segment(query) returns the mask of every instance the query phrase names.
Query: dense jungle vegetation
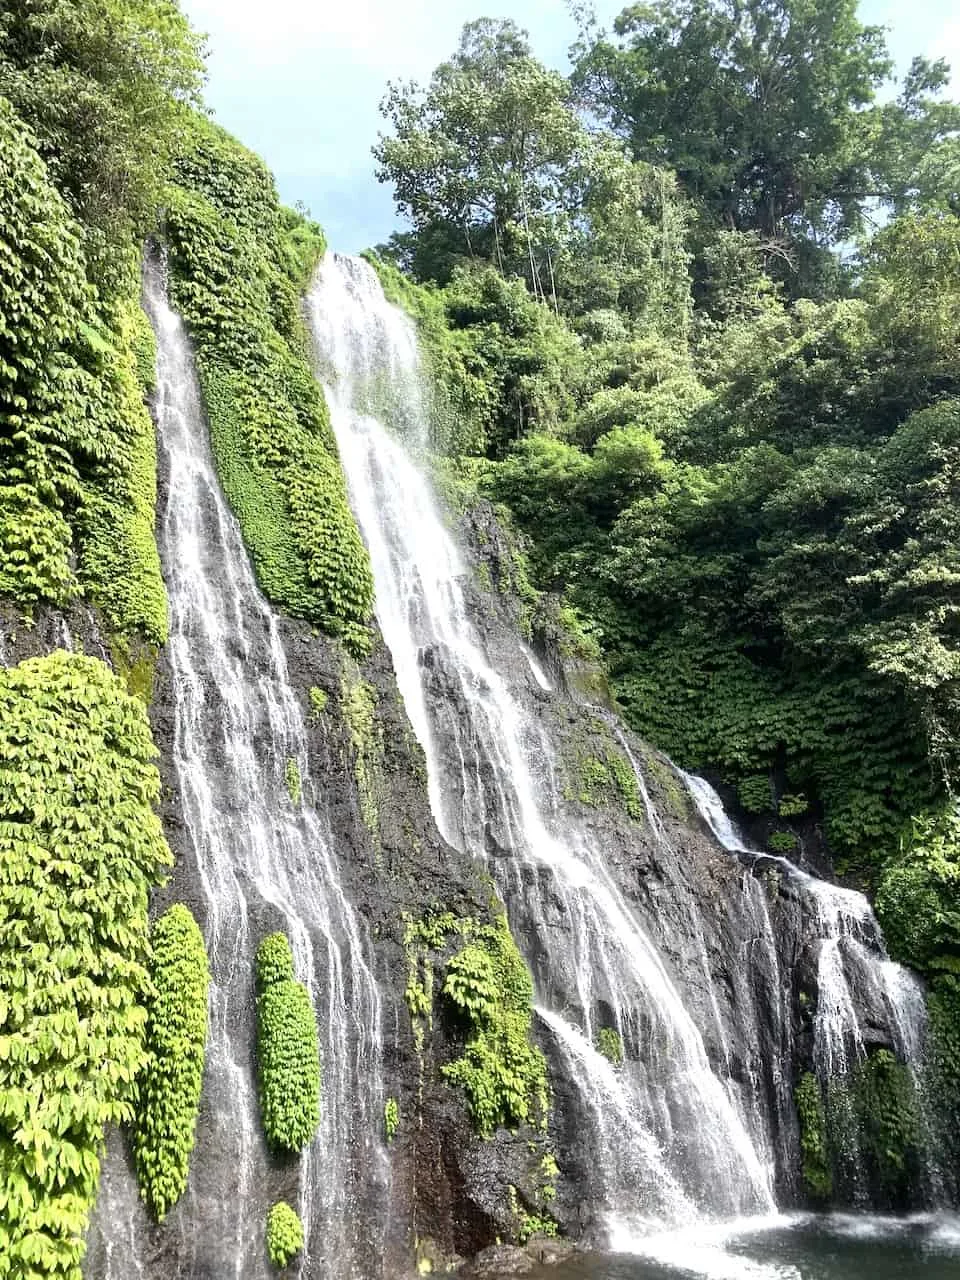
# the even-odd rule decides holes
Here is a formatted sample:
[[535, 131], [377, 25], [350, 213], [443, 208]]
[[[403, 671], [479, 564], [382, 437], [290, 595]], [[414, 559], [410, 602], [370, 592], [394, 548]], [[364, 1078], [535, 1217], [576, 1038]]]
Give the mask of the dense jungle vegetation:
[[[528, 539], [532, 578], [576, 616], [587, 647], [604, 660], [624, 715], [652, 742], [730, 787], [773, 851], [822, 844], [873, 891], [891, 951], [927, 976], [942, 1105], [960, 1102], [960, 683], [960, 107], [947, 99], [948, 67], [919, 57], [891, 97], [884, 32], [859, 23], [854, 0], [673, 0], [626, 9], [607, 34], [584, 11], [572, 75], [545, 70], [512, 22], [476, 21], [427, 86], [391, 86], [376, 160], [409, 227], [377, 251], [385, 287], [417, 317], [433, 382], [434, 444], [459, 482], [492, 499]], [[207, 969], [200, 931], [181, 903], [148, 928], [148, 895], [171, 861], [154, 808], [160, 787], [146, 712], [156, 651], [166, 640], [166, 601], [153, 532], [158, 462], [145, 398], [153, 379], [152, 336], [138, 303], [141, 246], [158, 233], [169, 243], [172, 293], [192, 332], [219, 471], [266, 594], [363, 655], [369, 647], [372, 580], [306, 350], [297, 299], [324, 247], [319, 227], [280, 205], [267, 168], [199, 111], [204, 49], [173, 0], [6, 0], [0, 11], [0, 605], [27, 628], [45, 607], [96, 606], [113, 663], [60, 651], [0, 673], [0, 1278], [78, 1277], [106, 1122], [130, 1127], [144, 1199], [162, 1218], [185, 1185], [203, 1071]], [[480, 1024], [447, 1076], [465, 1086], [480, 1129], [525, 1110], [542, 1085], [543, 1062], [529, 1044], [529, 990], [506, 938], [490, 933], [489, 955], [466, 942], [449, 973], [449, 1000], [468, 969], [499, 977], [510, 1035], [496, 1044]], [[277, 1145], [296, 1148], [312, 1134], [321, 1083], [309, 1013], [286, 972], [261, 1009], [264, 1120]], [[485, 1062], [511, 1056], [529, 1088], [518, 1098], [483, 1093]], [[270, 1256], [287, 1261], [303, 1244], [289, 1206], [277, 1203], [270, 1212]], [[294, 1060], [302, 1087], [296, 1116], [271, 1113], [271, 1081]]]
[[528, 536], [535, 581], [573, 607], [607, 663], [616, 698], [632, 726], [688, 768], [703, 770], [730, 788], [771, 851], [792, 854], [827, 845], [838, 865], [873, 891], [892, 952], [927, 975], [941, 1067], [956, 1086], [960, 1047], [960, 829], [954, 795], [960, 775], [960, 107], [946, 97], [949, 67], [919, 56], [896, 86], [883, 30], [860, 23], [854, 0], [664, 0], [625, 9], [607, 33], [584, 10], [570, 78], [543, 68], [514, 23], [483, 20], [465, 26], [458, 49], [424, 84], [392, 84], [381, 108], [387, 124], [374, 153], [408, 227], [377, 250], [385, 287], [417, 317], [434, 379], [434, 446]]

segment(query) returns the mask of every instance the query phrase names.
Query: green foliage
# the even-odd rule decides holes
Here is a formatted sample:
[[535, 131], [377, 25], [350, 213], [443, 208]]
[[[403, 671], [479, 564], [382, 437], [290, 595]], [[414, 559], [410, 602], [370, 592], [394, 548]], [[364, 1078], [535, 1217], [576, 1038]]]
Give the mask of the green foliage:
[[578, 790], [577, 797], [581, 803], [595, 807], [619, 802], [630, 817], [637, 821], [643, 818], [643, 808], [636, 776], [628, 761], [611, 745], [606, 750], [602, 759], [598, 756], [581, 757], [578, 762]]
[[807, 813], [809, 806], [805, 796], [785, 794], [780, 797], [777, 807], [777, 811], [782, 818], [800, 817]]
[[149, 993], [147, 894], [172, 860], [152, 807], [160, 792], [154, 750], [144, 708], [101, 661], [60, 651], [0, 671], [0, 1192], [0, 1278], [79, 1280], [85, 1227], [96, 1192], [104, 1125], [130, 1122], [134, 1117], [135, 1083], [146, 1062], [144, 997]]
[[322, 689], [315, 686], [311, 686], [308, 692], [309, 701], [312, 713], [315, 718], [319, 718], [327, 708], [328, 700], [328, 694]]
[[615, 1066], [620, 1066], [624, 1059], [624, 1053], [622, 1039], [618, 1031], [611, 1027], [603, 1027], [597, 1033], [595, 1043], [596, 1049]]
[[400, 1122], [400, 1115], [399, 1106], [396, 1098], [391, 1097], [386, 1100], [384, 1108], [384, 1125], [386, 1140], [388, 1144], [392, 1143], [394, 1137], [398, 1129]]
[[0, 410], [6, 428], [0, 441], [0, 591], [28, 609], [41, 602], [64, 604], [82, 583], [102, 609], [112, 630], [125, 635], [135, 630], [158, 645], [166, 639], [166, 602], [153, 535], [156, 460], [153, 430], [137, 380], [135, 349], [142, 349], [145, 320], [135, 299], [137, 286], [131, 271], [119, 274], [124, 289], [119, 301], [99, 307], [88, 287], [79, 226], [71, 219], [24, 130], [5, 102], [0, 98], [0, 228], [6, 250], [0, 258]]
[[291, 801], [294, 806], [299, 806], [302, 798], [302, 781], [299, 766], [295, 758], [289, 758], [286, 762], [284, 772], [285, 785]]
[[537, 1119], [545, 1123], [548, 1105], [546, 1065], [542, 1052], [530, 1043], [532, 983], [504, 917], [496, 925], [478, 927], [469, 942], [448, 962], [443, 992], [469, 1030], [463, 1056], [443, 1068], [444, 1078], [465, 1088], [475, 1126], [482, 1136], [489, 1137], [499, 1125], [514, 1126]]
[[544, 1237], [553, 1238], [558, 1235], [558, 1224], [549, 1214], [532, 1211], [521, 1205], [515, 1187], [509, 1186], [509, 1197], [511, 1212], [514, 1219], [516, 1239], [521, 1246], [534, 1237]]
[[272, 1264], [279, 1269], [285, 1268], [302, 1251], [304, 1244], [304, 1235], [302, 1223], [296, 1211], [286, 1202], [280, 1201], [272, 1206], [267, 1217], [266, 1239], [268, 1255]]
[[207, 1029], [207, 997], [210, 975], [203, 937], [188, 907], [178, 902], [156, 921], [151, 931], [152, 958], [150, 968], [152, 989], [147, 1005], [146, 1049], [148, 1058], [138, 1078], [136, 1114], [133, 1129], [133, 1146], [141, 1194], [161, 1222], [185, 1190], [200, 1100]]
[[849, 1085], [858, 1130], [859, 1152], [867, 1178], [887, 1203], [896, 1204], [905, 1202], [920, 1173], [922, 1164], [920, 1153], [921, 1125], [918, 1102], [912, 1072], [888, 1051], [881, 1049], [871, 1054], [855, 1068]]
[[135, 245], [153, 229], [171, 159], [182, 133], [183, 102], [197, 99], [202, 74], [201, 43], [174, 0], [8, 0], [0, 14], [0, 96], [9, 99], [30, 128], [52, 176], [82, 225], [85, 249], [99, 287], [110, 292], [124, 280], [126, 261]]
[[780, 830], [771, 833], [767, 841], [768, 847], [773, 853], [788, 857], [796, 852], [798, 841], [794, 832]]
[[433, 1013], [433, 968], [428, 952], [442, 950], [451, 938], [462, 940], [461, 948], [447, 960], [442, 991], [448, 1009], [467, 1038], [462, 1056], [441, 1068], [445, 1079], [464, 1088], [475, 1128], [483, 1138], [491, 1137], [498, 1126], [514, 1127], [526, 1123], [546, 1124], [549, 1102], [545, 1058], [531, 1040], [533, 983], [502, 914], [491, 924], [481, 924], [469, 918], [458, 918], [450, 912], [431, 916], [418, 923], [408, 922], [405, 937], [410, 975], [405, 996], [415, 1027]]
[[261, 994], [269, 985], [294, 980], [294, 964], [292, 951], [287, 937], [282, 931], [265, 936], [258, 947], [255, 959], [255, 977], [257, 994]]
[[806, 1189], [816, 1200], [825, 1201], [830, 1198], [833, 1188], [833, 1181], [828, 1150], [825, 1111], [819, 1084], [814, 1074], [806, 1073], [801, 1078], [795, 1090], [795, 1101], [799, 1120], [803, 1179]]
[[258, 950], [256, 959], [257, 1003], [257, 1055], [259, 1074], [261, 1114], [267, 1139], [273, 1148], [295, 1152], [303, 1149], [313, 1137], [319, 1124], [320, 1090], [320, 1062], [316, 1019], [308, 991], [304, 985], [283, 974], [292, 973], [292, 957], [285, 935], [275, 934], [265, 939]]
[[738, 783], [737, 792], [737, 798], [743, 809], [749, 813], [762, 813], [768, 811], [772, 805], [771, 780], [767, 774], [744, 778]]
[[341, 714], [349, 732], [354, 754], [354, 773], [357, 785], [361, 814], [364, 823], [373, 834], [378, 833], [381, 803], [384, 792], [382, 727], [376, 716], [378, 694], [375, 686], [349, 673], [344, 676], [341, 688]]
[[322, 395], [310, 369], [297, 295], [324, 248], [318, 229], [280, 208], [270, 175], [259, 160], [211, 123], [198, 116], [191, 118], [187, 143], [177, 162], [177, 186], [170, 191], [167, 227], [171, 248], [171, 293], [191, 332], [219, 475], [229, 502], [236, 513], [262, 589], [277, 605], [338, 635], [359, 656], [368, 652], [372, 581], [368, 557], [349, 508], [345, 484]]
[[858, 23], [856, 0], [708, 0], [700, 5], [664, 0], [657, 4], [628, 7], [615, 22], [616, 43], [602, 33], [581, 47], [575, 78], [590, 102], [628, 140], [636, 157], [675, 168], [685, 190], [716, 225], [760, 232], [766, 237], [801, 237], [811, 234], [839, 239], [857, 229], [866, 192], [876, 190], [871, 161], [874, 115], [863, 110], [891, 69], [882, 29]]
[[957, 1169], [960, 1165], [960, 976], [954, 973], [940, 975], [932, 981], [928, 993], [929, 1028], [928, 1033], [928, 1066], [925, 1083], [925, 1100], [932, 1109], [943, 1149], [941, 1155], [943, 1167]]

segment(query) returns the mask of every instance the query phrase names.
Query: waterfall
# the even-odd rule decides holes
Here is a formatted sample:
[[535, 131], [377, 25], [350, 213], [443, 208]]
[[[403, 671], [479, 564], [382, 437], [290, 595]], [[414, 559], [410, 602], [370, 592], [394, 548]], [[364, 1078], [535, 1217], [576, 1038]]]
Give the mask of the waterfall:
[[[428, 422], [416, 338], [411, 321], [386, 302], [373, 270], [363, 261], [327, 254], [308, 302], [317, 358], [356, 514], [369, 548], [376, 582], [377, 617], [391, 652], [406, 710], [427, 758], [430, 799], [437, 826], [451, 843], [486, 861], [508, 910], [511, 926], [533, 974], [539, 1023], [554, 1062], [575, 1087], [588, 1121], [577, 1142], [585, 1152], [587, 1194], [609, 1215], [626, 1214], [651, 1225], [772, 1209], [769, 1169], [754, 1146], [745, 1118], [711, 1067], [700, 1032], [655, 944], [618, 885], [593, 834], [564, 807], [558, 763], [550, 736], [528, 708], [531, 674], [536, 698], [545, 700], [549, 683], [513, 638], [511, 654], [492, 655], [471, 615], [469, 575], [414, 458], [427, 444]], [[596, 1049], [597, 1033], [606, 1026], [619, 1033], [627, 1060], [616, 1071]], [[385, 398], [402, 440], [383, 422]], [[658, 822], [644, 793], [651, 828]]]
[[[270, 1168], [258, 1112], [253, 1064], [254, 1024], [253, 955], [262, 936], [279, 927], [291, 937], [297, 975], [310, 989], [319, 1024], [323, 1078], [320, 1132], [301, 1157], [298, 1194], [290, 1171], [282, 1185], [303, 1219], [307, 1244], [297, 1274], [327, 1280], [381, 1274], [376, 1234], [363, 1211], [383, 1174], [380, 999], [366, 956], [366, 940], [341, 883], [322, 795], [310, 782], [304, 714], [307, 690], [293, 688], [276, 617], [257, 589], [236, 520], [227, 507], [215, 477], [192, 358], [183, 325], [166, 301], [160, 269], [153, 265], [145, 278], [146, 303], [158, 344], [156, 414], [165, 483], [160, 516], [160, 545], [170, 611], [169, 670], [173, 693], [172, 765], [183, 823], [183, 857], [202, 898], [194, 905], [202, 924], [212, 971], [207, 1058], [200, 1123], [187, 1192], [155, 1238], [176, 1239], [177, 1274], [264, 1280], [271, 1274], [264, 1242]], [[171, 1273], [145, 1224], [135, 1227], [136, 1199], [116, 1158], [108, 1162], [91, 1253], [96, 1280], [165, 1277]], [[295, 761], [303, 780], [303, 800], [295, 803], [284, 784], [289, 761]]]
[[914, 974], [889, 959], [878, 922], [864, 894], [820, 880], [783, 858], [752, 849], [732, 822], [715, 790], [703, 778], [678, 770], [707, 826], [724, 849], [760, 866], [769, 866], [781, 873], [800, 906], [800, 920], [794, 931], [811, 934], [816, 953], [816, 1008], [814, 1016], [813, 1066], [823, 1088], [843, 1078], [867, 1056], [866, 1020], [881, 1021], [888, 1029], [891, 1042], [899, 1057], [920, 1078], [927, 1024], [923, 984]]

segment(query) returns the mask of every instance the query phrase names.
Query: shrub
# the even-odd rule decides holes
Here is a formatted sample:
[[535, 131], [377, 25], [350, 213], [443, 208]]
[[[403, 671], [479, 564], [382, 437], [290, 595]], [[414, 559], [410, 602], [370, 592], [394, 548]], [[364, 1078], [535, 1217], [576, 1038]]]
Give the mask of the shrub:
[[621, 1037], [615, 1028], [602, 1027], [597, 1034], [595, 1045], [597, 1051], [605, 1057], [615, 1066], [619, 1066], [623, 1063], [624, 1057], [623, 1043]]
[[44, 600], [61, 605], [76, 593], [79, 579], [102, 609], [111, 630], [127, 633], [135, 629], [157, 645], [166, 639], [166, 603], [153, 529], [156, 488], [156, 461], [153, 429], [138, 380], [138, 352], [144, 350], [146, 321], [137, 302], [138, 282], [132, 254], [118, 274], [124, 290], [109, 307], [95, 301], [86, 283], [81, 229], [70, 216], [21, 124], [0, 98], [0, 237], [6, 249], [0, 260], [0, 411], [9, 428], [3, 443], [0, 491], [0, 591], [28, 610]]
[[302, 1251], [304, 1244], [304, 1234], [301, 1221], [295, 1210], [284, 1201], [280, 1201], [270, 1209], [267, 1220], [266, 1237], [268, 1254], [271, 1262], [276, 1268], [284, 1268]]
[[144, 707], [98, 659], [59, 652], [0, 671], [0, 1204], [0, 1278], [79, 1280], [85, 1228], [97, 1188], [104, 1125], [131, 1122], [134, 1112], [135, 1082], [145, 1063], [143, 998], [149, 987], [147, 893], [172, 860], [152, 805], [160, 795], [154, 748]]
[[319, 1124], [320, 1088], [321, 1077], [316, 1019], [306, 986], [290, 978], [277, 976], [286, 971], [289, 943], [286, 949], [276, 940], [284, 935], [274, 935], [264, 941], [272, 944], [265, 956], [261, 943], [256, 964], [259, 993], [257, 1000], [257, 1053], [259, 1069], [261, 1114], [268, 1143], [277, 1150], [300, 1151], [310, 1142]]
[[294, 968], [293, 957], [288, 938], [280, 931], [264, 938], [259, 945], [255, 960], [255, 970], [257, 993], [261, 993], [268, 986], [274, 983], [293, 980], [294, 976]]
[[549, 1103], [545, 1060], [540, 1050], [530, 1041], [532, 994], [532, 981], [507, 925], [506, 916], [501, 916], [495, 925], [473, 926], [471, 939], [447, 964], [443, 994], [467, 1026], [468, 1036], [462, 1057], [442, 1067], [444, 1078], [465, 1088], [474, 1125], [481, 1136], [490, 1137], [498, 1125], [513, 1126], [536, 1120], [545, 1123]]
[[185, 1190], [201, 1093], [207, 1026], [207, 998], [210, 974], [202, 934], [188, 907], [177, 903], [155, 922], [151, 934], [153, 956], [150, 968], [153, 990], [149, 1000], [146, 1038], [147, 1060], [138, 1082], [138, 1105], [132, 1141], [141, 1195], [161, 1221]]

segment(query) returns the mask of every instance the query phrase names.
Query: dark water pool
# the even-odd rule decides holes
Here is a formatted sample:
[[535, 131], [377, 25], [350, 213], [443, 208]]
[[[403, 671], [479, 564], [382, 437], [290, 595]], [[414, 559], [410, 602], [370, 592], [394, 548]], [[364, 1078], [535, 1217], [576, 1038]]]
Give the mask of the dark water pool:
[[862, 1215], [833, 1215], [828, 1217], [796, 1216], [707, 1231], [698, 1228], [636, 1240], [632, 1246], [648, 1255], [582, 1256], [575, 1261], [536, 1272], [536, 1280], [785, 1280], [908, 1280], [915, 1276], [928, 1280], [960, 1280], [960, 1215], [920, 1215], [908, 1218], [884, 1218]]

